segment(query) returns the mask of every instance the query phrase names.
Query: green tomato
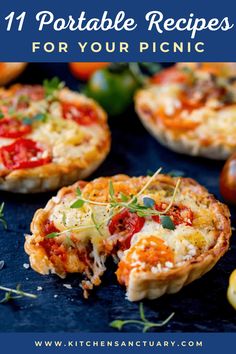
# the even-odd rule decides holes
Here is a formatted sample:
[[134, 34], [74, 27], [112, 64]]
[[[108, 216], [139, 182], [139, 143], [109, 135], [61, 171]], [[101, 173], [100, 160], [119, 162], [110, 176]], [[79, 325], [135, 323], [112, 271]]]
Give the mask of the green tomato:
[[133, 100], [133, 96], [136, 90], [139, 86], [139, 84], [131, 72], [127, 69], [121, 72], [113, 72], [108, 69], [102, 69], [97, 71], [96, 71], [90, 79], [86, 87], [85, 92], [88, 96], [94, 99], [101, 104], [108, 114], [113, 116], [118, 115], [124, 112], [131, 104]]

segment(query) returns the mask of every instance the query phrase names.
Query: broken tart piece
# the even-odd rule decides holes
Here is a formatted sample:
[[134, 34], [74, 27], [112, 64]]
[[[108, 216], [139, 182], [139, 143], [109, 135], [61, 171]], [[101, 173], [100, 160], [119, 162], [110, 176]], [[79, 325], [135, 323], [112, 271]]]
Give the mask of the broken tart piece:
[[229, 240], [231, 233], [228, 208], [216, 200], [207, 190], [192, 179], [171, 177], [167, 175], [160, 175], [158, 170], [152, 177], [130, 177], [126, 175], [118, 175], [111, 177], [102, 177], [89, 182], [80, 181], [69, 187], [64, 187], [49, 201], [44, 209], [39, 209], [34, 216], [31, 226], [32, 235], [26, 236], [25, 250], [29, 255], [32, 268], [42, 274], [55, 273], [63, 278], [69, 273], [81, 273], [85, 276], [81, 284], [86, 298], [88, 291], [101, 283], [101, 277], [106, 269], [105, 261], [109, 256], [113, 256], [114, 260], [118, 261], [118, 268], [116, 273], [119, 283], [125, 286], [127, 291], [127, 296], [130, 301], [136, 301], [145, 298], [154, 299], [166, 293], [176, 293], [185, 285], [200, 277], [212, 268], [229, 247]]

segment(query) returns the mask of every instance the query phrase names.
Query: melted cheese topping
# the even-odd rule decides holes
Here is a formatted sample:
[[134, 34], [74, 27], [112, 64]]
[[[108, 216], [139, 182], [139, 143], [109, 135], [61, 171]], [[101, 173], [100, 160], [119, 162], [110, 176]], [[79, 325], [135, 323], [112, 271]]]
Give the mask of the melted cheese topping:
[[[181, 94], [188, 89], [181, 84], [177, 83], [168, 83], [160, 85], [153, 84], [145, 89], [138, 92], [136, 102], [140, 112], [149, 112], [145, 115], [156, 124], [158, 124], [159, 129], [168, 130], [174, 139], [179, 140], [196, 142], [200, 145], [206, 146], [210, 145], [214, 146], [223, 145], [227, 147], [232, 147], [236, 146], [235, 136], [236, 134], [236, 103], [226, 105], [215, 98], [211, 97], [207, 99], [206, 103], [202, 107], [196, 108], [190, 111], [183, 106], [181, 100]], [[192, 70], [202, 80], [209, 78], [209, 72], [197, 72], [195, 65]], [[168, 119], [168, 126], [166, 126], [164, 121], [160, 118], [159, 111], [161, 107]], [[195, 123], [191, 129], [184, 129], [184, 121]], [[228, 84], [236, 97], [236, 90], [235, 86]], [[178, 126], [177, 128], [175, 122], [178, 114]], [[183, 130], [181, 127], [181, 119], [183, 122]], [[173, 126], [170, 125], [173, 118]], [[199, 88], [199, 93], [201, 92], [201, 88]]]
[[[141, 230], [132, 236], [130, 249], [124, 252], [119, 251], [118, 256], [123, 260], [128, 258], [130, 263], [132, 260], [129, 256], [135, 248], [137, 243], [142, 239], [147, 239], [151, 236], [162, 240], [166, 246], [172, 250], [173, 254], [173, 264], [171, 264], [171, 268], [179, 266], [190, 260], [214, 246], [217, 236], [217, 231], [215, 227], [216, 222], [213, 209], [209, 208], [208, 193], [206, 192], [200, 195], [193, 190], [192, 186], [185, 184], [177, 193], [174, 203], [177, 206], [185, 207], [193, 213], [193, 218], [191, 226], [181, 223], [177, 225], [174, 230], [164, 228], [160, 223], [153, 220], [152, 217], [146, 217], [144, 225]], [[64, 241], [66, 236], [72, 237], [74, 243], [85, 246], [89, 244], [93, 244], [93, 252], [96, 251], [96, 255], [103, 255], [112, 252], [113, 243], [115, 235], [110, 235], [108, 224], [112, 214], [112, 209], [109, 203], [106, 204], [108, 197], [108, 178], [101, 178], [85, 185], [81, 197], [87, 199], [87, 194], [91, 185], [94, 191], [99, 190], [100, 187], [106, 185], [106, 189], [100, 189], [103, 194], [103, 199], [101, 194], [93, 193], [92, 203], [85, 202], [83, 206], [79, 208], [71, 208], [78, 198], [74, 192], [66, 193], [61, 201], [54, 198], [55, 205], [50, 213], [49, 219], [62, 234], [54, 240], [60, 244]], [[157, 180], [148, 187], [137, 199], [141, 205], [145, 196], [151, 198], [157, 203], [166, 203], [168, 206], [171, 201], [175, 184], [166, 182], [162, 183]], [[113, 184], [117, 197], [121, 191], [129, 190], [129, 185], [137, 185], [139, 190], [147, 183], [148, 178], [127, 178], [123, 180], [119, 181], [113, 180]], [[167, 267], [157, 263], [154, 272], [162, 271]], [[142, 269], [145, 269], [145, 262], [142, 262]], [[96, 195], [98, 199], [96, 206]], [[135, 257], [132, 261], [136, 262]], [[119, 212], [117, 209], [115, 214]]]
[[[105, 120], [105, 114], [98, 106], [95, 102], [80, 94], [72, 92], [68, 89], [63, 89], [57, 92], [57, 97], [55, 101], [49, 102], [45, 99], [41, 99], [36, 101], [31, 100], [28, 107], [20, 111], [21, 117], [33, 117], [40, 113], [47, 114], [46, 121], [35, 121], [32, 125], [32, 132], [24, 136], [24, 138], [31, 139], [40, 143], [41, 143], [44, 148], [49, 151], [52, 157], [52, 162], [58, 164], [67, 164], [69, 160], [80, 161], [82, 167], [84, 157], [87, 155], [90, 160], [93, 154], [96, 154], [98, 148], [104, 140], [104, 125], [102, 124]], [[95, 110], [98, 116], [98, 122], [86, 126], [78, 124], [78, 123], [71, 119], [63, 119], [62, 107], [60, 102], [73, 103], [81, 105], [88, 105]], [[14, 139], [0, 137], [0, 147], [3, 146], [9, 145], [14, 142]], [[5, 91], [4, 93], [1, 92], [2, 101], [12, 99], [9, 92]], [[0, 169], [3, 170], [5, 169], [4, 165], [0, 163]], [[4, 94], [7, 96], [4, 99]], [[14, 118], [14, 111], [12, 114]]]

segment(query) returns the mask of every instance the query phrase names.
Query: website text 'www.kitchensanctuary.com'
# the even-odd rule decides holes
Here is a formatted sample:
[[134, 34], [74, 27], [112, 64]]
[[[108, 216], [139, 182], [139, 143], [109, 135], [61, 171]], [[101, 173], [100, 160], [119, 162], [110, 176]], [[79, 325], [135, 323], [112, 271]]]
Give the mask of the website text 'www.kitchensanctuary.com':
[[191, 348], [195, 348], [199, 347], [200, 348], [204, 347], [204, 342], [201, 340], [193, 340], [189, 339], [177, 341], [175, 340], [142, 340], [144, 339], [136, 340], [129, 340], [118, 339], [114, 340], [34, 340], [34, 347], [45, 348], [64, 348], [62, 347], [71, 348], [112, 348], [116, 347], [131, 348], [172, 348], [176, 347]]

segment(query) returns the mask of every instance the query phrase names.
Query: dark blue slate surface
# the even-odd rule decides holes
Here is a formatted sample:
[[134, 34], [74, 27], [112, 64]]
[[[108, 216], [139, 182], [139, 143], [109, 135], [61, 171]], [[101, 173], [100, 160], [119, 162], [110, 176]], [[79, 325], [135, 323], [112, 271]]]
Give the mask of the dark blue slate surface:
[[[87, 301], [83, 299], [81, 290], [78, 286], [79, 280], [75, 275], [63, 281], [55, 276], [41, 276], [30, 269], [23, 268], [23, 264], [28, 262], [28, 258], [23, 249], [24, 239], [24, 234], [29, 232], [29, 227], [33, 214], [39, 207], [43, 207], [53, 194], [27, 195], [15, 195], [1, 192], [0, 201], [5, 201], [6, 205], [5, 212], [9, 227], [8, 231], [0, 230], [0, 259], [5, 260], [5, 267], [0, 272], [0, 284], [15, 288], [20, 282], [23, 290], [38, 294], [37, 300], [22, 299], [0, 306], [0, 332], [46, 331], [57, 332], [65, 331], [104, 332], [114, 331], [109, 326], [109, 322], [117, 318], [125, 319], [129, 318], [138, 319], [138, 304], [129, 302], [125, 299], [123, 290], [117, 283], [113, 274], [114, 270], [112, 264], [104, 277], [103, 285], [93, 293]], [[155, 301], [144, 301], [147, 317], [154, 321], [159, 315], [162, 320], [173, 311], [176, 313], [170, 324], [159, 330], [171, 332], [236, 331], [235, 311], [231, 308], [226, 299], [226, 292], [229, 274], [236, 266], [236, 245], [233, 234], [231, 249], [212, 271], [177, 294], [163, 297]], [[195, 178], [219, 198], [218, 181], [222, 163], [175, 154], [158, 144], [144, 129], [135, 114], [131, 110], [122, 117], [116, 117], [109, 120], [113, 140], [111, 152], [107, 159], [91, 178], [102, 175], [110, 175], [118, 173], [125, 173], [133, 175], [145, 174], [148, 169], [154, 170], [162, 165], [166, 172], [175, 169], [184, 171], [186, 175]], [[65, 64], [31, 64], [19, 81], [26, 82], [41, 82], [42, 78], [57, 75], [66, 82], [72, 88], [76, 89], [78, 85], [76, 81], [69, 73]], [[72, 290], [66, 289], [62, 283], [72, 284]], [[124, 331], [136, 331], [137, 327], [127, 327]], [[234, 226], [236, 214], [235, 210], [231, 209]], [[43, 287], [43, 291], [37, 291], [38, 286]]]

